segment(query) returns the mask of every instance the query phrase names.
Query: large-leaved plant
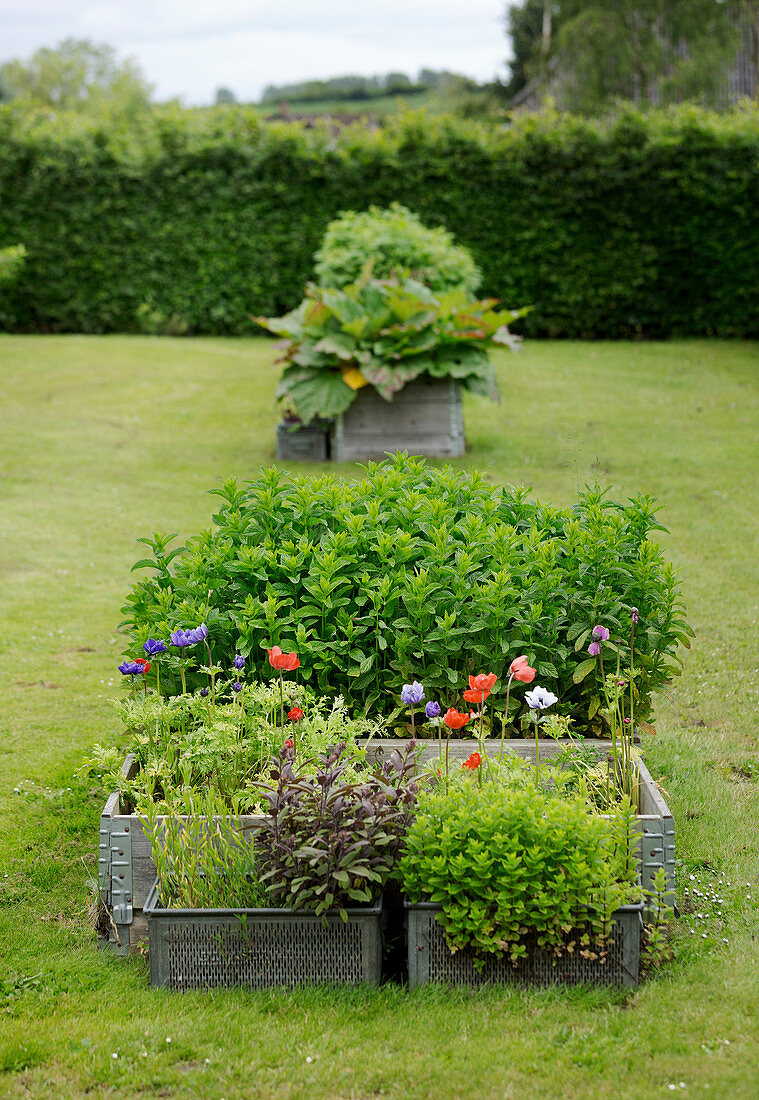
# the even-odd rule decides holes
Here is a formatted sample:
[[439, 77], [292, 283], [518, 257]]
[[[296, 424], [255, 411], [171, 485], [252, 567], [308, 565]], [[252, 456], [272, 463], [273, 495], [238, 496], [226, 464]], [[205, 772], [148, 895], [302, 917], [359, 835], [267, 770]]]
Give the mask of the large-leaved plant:
[[331, 418], [345, 411], [363, 386], [371, 385], [389, 402], [408, 383], [418, 378], [456, 379], [467, 389], [495, 399], [498, 395], [495, 372], [487, 352], [495, 346], [515, 346], [518, 340], [509, 333], [508, 325], [526, 311], [496, 310], [496, 299], [476, 300], [461, 288], [436, 294], [417, 280], [383, 281], [370, 278], [369, 267], [359, 280], [341, 289], [309, 285], [302, 303], [282, 318], [255, 318], [268, 331], [286, 338], [280, 360], [284, 368], [276, 396], [306, 424], [317, 417]]

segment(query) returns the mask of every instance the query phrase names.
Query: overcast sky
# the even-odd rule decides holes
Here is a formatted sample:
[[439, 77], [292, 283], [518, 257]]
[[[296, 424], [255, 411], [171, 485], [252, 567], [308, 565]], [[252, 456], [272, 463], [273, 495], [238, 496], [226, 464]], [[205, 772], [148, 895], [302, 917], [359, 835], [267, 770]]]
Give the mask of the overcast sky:
[[280, 0], [129, 0], [0, 0], [0, 61], [28, 57], [40, 46], [55, 46], [65, 37], [83, 38], [113, 46], [121, 57], [134, 56], [160, 99], [179, 96], [187, 104], [210, 103], [218, 86], [228, 87], [242, 100], [257, 100], [266, 85], [355, 73], [367, 76], [400, 70], [414, 77], [421, 67], [453, 70], [483, 81], [503, 74], [509, 48], [503, 27], [504, 0]]

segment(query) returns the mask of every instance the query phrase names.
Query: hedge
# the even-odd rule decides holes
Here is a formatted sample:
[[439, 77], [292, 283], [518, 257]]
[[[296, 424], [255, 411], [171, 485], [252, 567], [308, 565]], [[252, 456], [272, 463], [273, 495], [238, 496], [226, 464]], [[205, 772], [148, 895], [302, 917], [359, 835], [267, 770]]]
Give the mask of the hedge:
[[156, 109], [131, 133], [111, 124], [30, 116], [8, 105], [0, 110], [0, 246], [24, 244], [29, 258], [16, 288], [0, 300], [0, 326], [23, 331], [249, 333], [257, 331], [250, 314], [277, 315], [295, 306], [313, 272], [313, 255], [329, 222], [341, 211], [400, 201], [430, 226], [444, 225], [472, 253], [483, 274], [482, 292], [513, 306], [534, 305], [521, 330], [530, 336], [605, 337], [688, 335], [759, 336], [759, 109], [747, 108], [720, 115], [692, 107], [642, 114], [630, 110], [599, 122], [551, 113], [517, 119], [508, 129], [416, 114], [401, 116], [376, 133], [354, 125], [335, 135], [328, 127], [308, 131], [295, 124], [265, 123], [245, 108]]

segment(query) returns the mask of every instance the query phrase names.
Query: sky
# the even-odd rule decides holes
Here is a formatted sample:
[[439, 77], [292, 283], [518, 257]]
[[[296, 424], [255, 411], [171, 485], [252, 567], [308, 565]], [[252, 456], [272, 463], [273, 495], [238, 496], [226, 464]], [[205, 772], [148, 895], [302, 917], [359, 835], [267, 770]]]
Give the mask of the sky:
[[257, 101], [265, 86], [347, 74], [376, 75], [398, 70], [414, 77], [420, 68], [447, 69], [484, 81], [504, 75], [509, 48], [503, 25], [504, 0], [234, 0], [0, 0], [0, 61], [28, 57], [41, 46], [54, 47], [67, 36], [114, 46], [120, 59], [134, 57], [160, 100], [178, 97], [187, 105], [211, 103], [218, 87], [228, 87], [241, 100]]

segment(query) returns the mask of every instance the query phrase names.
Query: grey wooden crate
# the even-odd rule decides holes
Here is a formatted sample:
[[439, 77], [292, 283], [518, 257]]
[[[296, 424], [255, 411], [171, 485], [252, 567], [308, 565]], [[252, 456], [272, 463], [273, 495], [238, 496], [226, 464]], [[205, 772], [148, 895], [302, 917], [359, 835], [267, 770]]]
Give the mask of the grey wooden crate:
[[379, 984], [382, 958], [381, 900], [375, 907], [346, 909], [346, 920], [334, 909], [321, 917], [312, 912], [283, 909], [227, 909], [175, 910], [161, 908], [156, 882], [144, 906], [148, 921], [150, 973], [151, 985], [178, 989], [247, 986], [254, 987], [287, 986], [324, 981]]
[[[109, 948], [118, 954], [134, 953], [147, 938], [147, 919], [143, 912], [145, 903], [156, 878], [156, 868], [152, 858], [151, 846], [138, 815], [124, 812], [120, 791], [115, 791], [109, 797], [102, 812], [100, 822], [99, 867], [99, 894], [112, 916], [113, 924], [109, 936], [100, 936], [99, 946]], [[122, 768], [122, 774], [127, 780], [135, 774], [138, 765], [133, 754], [129, 754]], [[246, 815], [238, 819], [244, 833], [254, 828], [261, 818], [251, 815]]]
[[421, 379], [408, 384], [389, 402], [382, 398], [373, 387], [367, 386], [360, 390], [351, 406], [334, 421], [330, 435], [330, 450], [332, 459], [339, 462], [383, 459], [388, 452], [406, 451], [410, 454], [432, 457], [453, 457], [463, 455], [465, 448], [461, 387], [457, 381], [450, 379]]
[[413, 988], [433, 982], [476, 987], [486, 983], [500, 983], [530, 987], [534, 986], [591, 984], [616, 985], [632, 989], [638, 982], [643, 904], [620, 907], [614, 914], [614, 927], [605, 948], [603, 959], [584, 958], [579, 951], [566, 952], [559, 958], [534, 944], [528, 945], [527, 956], [515, 965], [505, 959], [489, 958], [482, 969], [475, 968], [475, 955], [467, 950], [451, 952], [446, 942], [444, 930], [439, 918], [443, 912], [441, 906], [430, 903], [407, 904], [409, 988]]
[[322, 422], [292, 429], [284, 424], [278, 424], [276, 431], [276, 456], [278, 461], [326, 462], [329, 456], [328, 426]]
[[[102, 947], [109, 947], [119, 955], [137, 951], [147, 936], [147, 919], [143, 913], [145, 902], [157, 875], [149, 844], [138, 815], [124, 813], [120, 794], [117, 790], [109, 796], [100, 818], [99, 883], [100, 895], [112, 915], [114, 927], [108, 937], [102, 936], [99, 942]], [[668, 889], [675, 891], [675, 834], [673, 817], [645, 765], [638, 762], [639, 804], [638, 826], [643, 835], [640, 844], [642, 882], [645, 889], [651, 889], [653, 877], [661, 866], [665, 870]], [[477, 742], [469, 738], [449, 740], [450, 763], [459, 767], [477, 746]], [[534, 739], [505, 740], [504, 745], [523, 758], [535, 762]], [[405, 747], [406, 741], [394, 739], [372, 739], [365, 746], [375, 751], [381, 748], [386, 752]], [[558, 753], [567, 743], [541, 739], [541, 759], [548, 759]], [[438, 741], [418, 741], [421, 758], [438, 754]], [[131, 753], [121, 770], [126, 780], [133, 775], [138, 765]], [[244, 832], [254, 829], [261, 819], [251, 814], [239, 819]], [[488, 740], [485, 745], [489, 754], [496, 755], [500, 748], [500, 740]], [[585, 741], [606, 751], [610, 749], [609, 741]], [[673, 905], [674, 893], [666, 900]]]

